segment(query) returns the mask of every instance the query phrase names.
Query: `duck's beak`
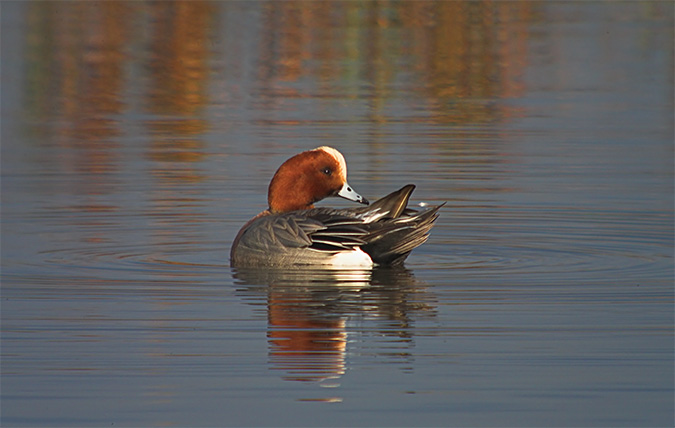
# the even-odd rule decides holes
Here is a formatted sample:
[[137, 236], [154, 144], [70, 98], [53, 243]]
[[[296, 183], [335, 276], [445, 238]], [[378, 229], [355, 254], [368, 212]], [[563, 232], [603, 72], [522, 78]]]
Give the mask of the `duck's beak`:
[[353, 201], [363, 204], [368, 205], [369, 201], [365, 198], [356, 192], [351, 188], [347, 182], [345, 182], [341, 189], [338, 191], [337, 196]]

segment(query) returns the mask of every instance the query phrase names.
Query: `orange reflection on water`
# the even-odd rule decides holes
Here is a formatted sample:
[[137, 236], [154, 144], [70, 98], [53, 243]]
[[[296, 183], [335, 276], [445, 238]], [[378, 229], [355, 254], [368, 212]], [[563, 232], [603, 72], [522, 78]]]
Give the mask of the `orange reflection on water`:
[[[26, 106], [36, 125], [30, 132], [39, 133], [43, 144], [68, 149], [48, 161], [67, 171], [75, 170], [77, 194], [97, 196], [115, 191], [115, 176], [143, 156], [142, 173], [154, 179], [143, 183], [157, 213], [193, 216], [173, 195], [174, 187], [202, 182], [208, 175], [201, 164], [209, 156], [204, 137], [217, 123], [207, 116], [207, 108], [223, 100], [224, 110], [256, 109], [253, 124], [274, 134], [274, 124], [301, 128], [326, 99], [336, 98], [367, 105], [366, 120], [377, 125], [402, 119], [391, 114], [392, 108], [413, 98], [416, 107], [404, 107], [407, 122], [482, 124], [503, 120], [514, 114], [513, 107], [492, 100], [517, 95], [523, 90], [519, 79], [527, 62], [528, 23], [533, 20], [532, 3], [468, 2], [303, 2], [228, 3], [183, 1], [175, 2], [36, 2], [28, 4]], [[217, 49], [245, 35], [257, 40], [250, 44], [251, 67], [243, 67], [236, 53]], [[243, 108], [237, 99], [210, 92], [210, 88], [227, 88], [238, 86], [254, 100]], [[245, 23], [230, 29], [221, 17], [230, 13]], [[329, 112], [324, 114], [324, 127], [339, 126]], [[294, 98], [314, 98], [311, 104], [293, 104]], [[368, 143], [378, 150], [377, 127]], [[234, 68], [253, 71], [253, 77], [243, 72], [227, 73]], [[287, 106], [299, 110], [287, 116]], [[221, 79], [240, 79], [222, 85]], [[445, 148], [458, 142], [441, 142]], [[224, 144], [243, 144], [225, 139]], [[90, 206], [102, 203], [93, 199]]]
[[[29, 7], [28, 59], [27, 100], [30, 110], [35, 116], [50, 120], [51, 133], [55, 132], [61, 142], [68, 144], [74, 140], [95, 141], [120, 135], [119, 120], [115, 116], [130, 108], [131, 99], [124, 93], [128, 88], [144, 81], [144, 76], [134, 76], [134, 82], [128, 72], [129, 65], [140, 60], [146, 62], [149, 70], [145, 105], [150, 112], [162, 115], [193, 116], [193, 120], [172, 124], [170, 131], [193, 135], [202, 133], [208, 128], [203, 119], [194, 117], [197, 111], [209, 103], [205, 89], [208, 83], [212, 20], [217, 5], [211, 2], [153, 2], [146, 4], [127, 2], [64, 2], [32, 3]], [[133, 45], [144, 37], [135, 24], [148, 27], [151, 34], [148, 55], [134, 56]], [[196, 127], [195, 120], [202, 120]]]
[[86, 140], [99, 140], [119, 134], [118, 128], [107, 116], [119, 113], [125, 108], [120, 94], [124, 87], [123, 68], [128, 59], [122, 50], [130, 42], [129, 17], [132, 12], [132, 4], [125, 2], [83, 2], [55, 3], [31, 3], [28, 18], [32, 30], [28, 35], [29, 89], [32, 93], [28, 100], [32, 113], [47, 118], [60, 117], [64, 120], [54, 130], [64, 144], [73, 139]]
[[[119, 192], [120, 177], [134, 163], [143, 166], [137, 173], [142, 177], [151, 176], [157, 180], [138, 180], [137, 184], [146, 198], [153, 202], [146, 213], [156, 223], [179, 218], [184, 224], [201, 220], [194, 198], [178, 197], [171, 186], [202, 181], [204, 176], [199, 164], [204, 156], [203, 134], [209, 129], [202, 110], [209, 102], [206, 89], [209, 79], [209, 64], [216, 2], [34, 2], [26, 5], [27, 27], [26, 65], [26, 107], [35, 124], [30, 129], [40, 144], [59, 148], [58, 156], [40, 159], [51, 170], [74, 171], [67, 191], [87, 200], [77, 205], [78, 210], [92, 214], [81, 221], [81, 225], [95, 225], [101, 217], [111, 216], [96, 207], [105, 206], [112, 212], [125, 211], [109, 195]], [[115, 239], [99, 230], [95, 236], [84, 237], [91, 243]], [[176, 228], [158, 227], [158, 234], [165, 243], [167, 230], [173, 232]], [[150, 162], [138, 163], [138, 153]], [[71, 205], [60, 208], [72, 211]], [[151, 137], [139, 139], [139, 134]]]
[[[150, 43], [148, 109], [159, 116], [168, 115], [168, 119], [152, 119], [145, 122], [152, 139], [147, 156], [154, 161], [152, 174], [163, 180], [198, 182], [204, 179], [200, 169], [192, 165], [204, 158], [204, 145], [200, 138], [208, 129], [208, 124], [199, 111], [209, 103], [206, 91], [208, 82], [212, 21], [217, 4], [212, 2], [184, 1], [180, 2], [153, 2], [149, 4], [149, 11], [153, 25], [152, 39]], [[162, 200], [167, 195], [158, 195]]]
[[[405, 88], [429, 100], [430, 116], [422, 120], [444, 123], [487, 123], [512, 115], [507, 105], [496, 106], [482, 102], [462, 103], [459, 109], [455, 103], [462, 100], [484, 100], [518, 96], [524, 90], [521, 79], [527, 60], [528, 27], [534, 15], [532, 3], [524, 2], [423, 1], [407, 2], [310, 2], [289, 1], [265, 3], [264, 27], [265, 31], [260, 54], [260, 78], [270, 97], [366, 97], [371, 100], [371, 120], [384, 123], [388, 117], [380, 114], [401, 85], [400, 74], [414, 73], [416, 79]], [[297, 82], [308, 77], [319, 78], [320, 92], [310, 86], [285, 85], [286, 82]]]
[[[304, 318], [293, 313], [293, 308], [287, 307], [288, 303], [272, 302], [270, 306], [268, 339], [270, 344], [270, 360], [276, 368], [286, 371], [285, 380], [311, 381], [318, 381], [343, 375], [345, 371], [345, 352], [347, 348], [347, 336], [344, 319], [330, 320], [314, 320], [310, 317]], [[297, 305], [295, 309], [302, 307]]]
[[[381, 124], [391, 119], [385, 109], [407, 92], [426, 100], [425, 112], [410, 119], [443, 123], [487, 123], [513, 115], [509, 106], [481, 101], [517, 96], [523, 91], [521, 77], [527, 62], [528, 31], [536, 6], [527, 2], [308, 2], [291, 1], [254, 3], [260, 39], [253, 53], [258, 71], [252, 88], [261, 88], [262, 109], [284, 110], [282, 99], [315, 97], [368, 98], [370, 119]], [[201, 135], [211, 127], [203, 116], [203, 109], [213, 103], [208, 90], [221, 75], [214, 73], [214, 47], [220, 40], [244, 36], [218, 22], [219, 11], [242, 13], [241, 3], [224, 3], [181, 1], [140, 3], [120, 2], [72, 2], [32, 3], [29, 8], [29, 110], [46, 119], [63, 119], [49, 123], [62, 142], [74, 139], [96, 141], [120, 135], [118, 115], [137, 105], [155, 115], [181, 118], [157, 136]], [[241, 67], [235, 54], [226, 51], [221, 59], [223, 68]], [[286, 126], [303, 125], [297, 119], [279, 118]]]
[[153, 24], [153, 33], [150, 50], [150, 87], [149, 98], [151, 111], [160, 114], [193, 114], [207, 104], [206, 90], [209, 69], [208, 62], [210, 55], [212, 21], [217, 4], [212, 2], [186, 1], [177, 2], [149, 2], [150, 13]]
[[273, 365], [287, 373], [283, 378], [287, 380], [306, 381], [318, 381], [341, 376], [345, 371], [345, 362], [346, 340], [345, 322], [344, 318], [316, 317], [311, 307], [307, 305], [307, 297], [290, 297], [287, 291], [276, 291], [271, 287], [269, 295], [269, 301], [268, 320], [269, 324], [268, 337], [270, 345], [270, 357]]

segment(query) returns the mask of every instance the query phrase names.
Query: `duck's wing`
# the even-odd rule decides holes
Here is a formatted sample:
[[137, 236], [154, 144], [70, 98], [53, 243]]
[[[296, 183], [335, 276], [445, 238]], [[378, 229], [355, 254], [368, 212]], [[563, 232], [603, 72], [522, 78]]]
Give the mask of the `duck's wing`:
[[429, 233], [438, 215], [439, 209], [445, 204], [429, 206], [419, 209], [414, 209], [407, 206], [415, 185], [409, 184], [400, 189], [387, 195], [364, 208], [357, 208], [349, 210], [356, 218], [360, 218], [365, 223], [361, 226], [369, 232], [361, 238], [367, 243], [360, 248], [365, 252], [369, 254], [375, 263], [391, 265], [402, 263], [412, 250], [428, 240]]
[[362, 238], [368, 243], [360, 248], [370, 255], [372, 260], [377, 264], [394, 265], [402, 263], [412, 250], [428, 240], [429, 233], [438, 215], [438, 211], [444, 204], [431, 206], [418, 211], [408, 208], [398, 217], [393, 219], [371, 223], [368, 228], [369, 233]]
[[255, 251], [282, 251], [286, 249], [294, 249], [307, 248], [318, 251], [335, 252], [352, 249], [365, 243], [361, 238], [368, 233], [363, 228], [357, 227], [363, 222], [357, 219], [336, 214], [334, 210], [313, 209], [304, 211], [265, 216], [253, 223], [241, 238], [239, 244]]
[[368, 234], [367, 230], [362, 227], [363, 223], [361, 220], [343, 216], [337, 216], [333, 215], [321, 220], [323, 228], [309, 233], [308, 236], [312, 242], [309, 248], [313, 250], [333, 253], [341, 251], [350, 250], [365, 244], [366, 242], [363, 238]]

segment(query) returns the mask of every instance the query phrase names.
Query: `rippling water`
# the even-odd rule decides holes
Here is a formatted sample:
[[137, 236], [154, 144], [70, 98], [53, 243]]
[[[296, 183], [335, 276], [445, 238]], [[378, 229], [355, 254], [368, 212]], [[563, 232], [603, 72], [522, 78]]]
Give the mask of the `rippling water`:
[[[2, 297], [1, 421], [3, 426], [349, 426], [673, 426], [673, 4], [663, 3], [302, 2], [208, 3], [69, 2], [65, 3], [2, 3]], [[266, 185], [277, 167], [292, 154], [322, 145], [333, 145], [347, 156], [350, 184], [371, 201], [409, 182], [417, 185], [412, 202], [446, 203], [427, 243], [413, 252], [403, 269], [377, 268], [371, 271], [230, 269], [227, 258], [233, 237], [245, 221], [266, 207]], [[320, 205], [350, 206], [348, 201], [332, 199]]]

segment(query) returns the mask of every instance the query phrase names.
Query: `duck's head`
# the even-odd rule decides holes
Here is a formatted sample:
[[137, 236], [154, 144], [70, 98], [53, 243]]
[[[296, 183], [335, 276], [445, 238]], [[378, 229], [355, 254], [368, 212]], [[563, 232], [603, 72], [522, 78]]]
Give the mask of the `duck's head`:
[[368, 204], [367, 200], [352, 189], [347, 182], [347, 169], [345, 160], [342, 154], [334, 148], [323, 146], [312, 150], [306, 151], [294, 156], [283, 163], [273, 177], [268, 190], [268, 200], [270, 213], [278, 213], [313, 208], [313, 204], [327, 197], [336, 196], [364, 204]]

